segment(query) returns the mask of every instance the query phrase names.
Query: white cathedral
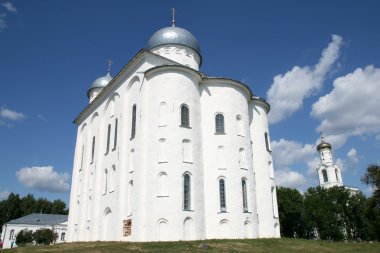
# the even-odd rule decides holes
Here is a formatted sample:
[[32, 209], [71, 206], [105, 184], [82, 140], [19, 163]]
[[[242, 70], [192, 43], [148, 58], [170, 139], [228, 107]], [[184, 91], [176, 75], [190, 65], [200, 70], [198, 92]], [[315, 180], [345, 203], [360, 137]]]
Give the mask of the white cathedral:
[[87, 93], [90, 102], [74, 121], [78, 128], [73, 169], [68, 230], [68, 241], [163, 241], [196, 240], [219, 238], [257, 238], [280, 237], [277, 201], [267, 116], [271, 107], [265, 100], [255, 95], [247, 85], [233, 79], [208, 76], [199, 71], [202, 60], [201, 50], [196, 38], [187, 30], [177, 27], [173, 21], [173, 26], [160, 29], [151, 36], [145, 49], [140, 50], [115, 77], [111, 77], [109, 69], [107, 75], [95, 80]]

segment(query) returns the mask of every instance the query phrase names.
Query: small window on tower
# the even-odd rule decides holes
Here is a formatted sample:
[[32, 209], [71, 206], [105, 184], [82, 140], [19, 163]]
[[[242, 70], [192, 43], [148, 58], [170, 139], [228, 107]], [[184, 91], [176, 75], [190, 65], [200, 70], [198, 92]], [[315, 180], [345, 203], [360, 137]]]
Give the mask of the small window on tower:
[[187, 105], [183, 104], [182, 106], [181, 104], [181, 125], [179, 126], [184, 127], [190, 127], [190, 114], [189, 109]]
[[324, 170], [322, 170], [322, 172], [324, 183], [328, 182], [328, 177], [327, 172], [324, 168]]
[[223, 134], [225, 133], [224, 122], [224, 118], [223, 114], [219, 113], [217, 115], [216, 113], [215, 120], [215, 133], [218, 134]]

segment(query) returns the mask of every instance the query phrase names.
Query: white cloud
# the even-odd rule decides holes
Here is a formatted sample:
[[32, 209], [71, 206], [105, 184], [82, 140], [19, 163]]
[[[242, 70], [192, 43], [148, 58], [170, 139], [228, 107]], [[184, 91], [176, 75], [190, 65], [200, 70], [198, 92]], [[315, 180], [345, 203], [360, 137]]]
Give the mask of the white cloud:
[[285, 169], [276, 170], [276, 184], [280, 186], [293, 188], [302, 189], [306, 187], [308, 181], [305, 176], [300, 173], [296, 171], [293, 171], [287, 168]]
[[303, 67], [295, 66], [291, 70], [284, 74], [275, 76], [271, 86], [267, 93], [268, 100], [271, 106], [271, 112], [269, 115], [269, 123], [275, 123], [280, 122], [293, 114], [303, 106], [303, 100], [311, 95], [315, 92], [320, 90], [327, 75], [338, 58], [340, 53], [340, 48], [343, 42], [342, 37], [337, 35], [332, 35], [332, 40], [327, 47], [323, 50], [322, 55], [318, 63], [313, 67], [307, 66]]
[[350, 136], [375, 135], [377, 139], [380, 135], [380, 99], [378, 99], [376, 94], [380, 91], [380, 69], [373, 66], [367, 66], [365, 69], [357, 68], [354, 72], [338, 78], [334, 80], [333, 84], [334, 88], [330, 93], [320, 98], [312, 106], [311, 116], [322, 121], [316, 130], [329, 134], [327, 138], [330, 142], [331, 138], [339, 142], [338, 147], [343, 145]]
[[0, 201], [3, 200], [7, 199], [10, 193], [9, 191], [0, 191]]
[[271, 145], [273, 153], [273, 159], [276, 166], [282, 168], [289, 165], [293, 164], [297, 162], [302, 162], [306, 161], [311, 160], [316, 153], [317, 152], [314, 146], [310, 144], [303, 144], [298, 142], [282, 139], [278, 140], [280, 141], [271, 141]]
[[8, 26], [6, 22], [7, 12], [16, 13], [17, 11], [17, 10], [14, 5], [10, 2], [5, 2], [0, 4], [6, 9], [0, 15], [0, 32], [2, 32]]
[[31, 188], [41, 191], [50, 192], [67, 192], [70, 188], [68, 181], [69, 179], [69, 173], [58, 173], [54, 171], [53, 166], [43, 166], [41, 167], [28, 167], [22, 168], [16, 172], [16, 176], [19, 182], [25, 186]]
[[318, 154], [316, 154], [313, 158], [309, 160], [305, 160], [305, 162], [307, 166], [307, 174], [310, 176], [314, 176], [317, 180], [317, 174], [316, 169], [319, 167], [320, 163], [321, 162]]
[[7, 120], [14, 121], [22, 120], [26, 118], [26, 115], [22, 113], [18, 112], [8, 109], [2, 107], [1, 109], [0, 107], [0, 117]]
[[357, 164], [359, 163], [359, 160], [356, 149], [355, 148], [351, 148], [349, 152], [348, 151], [347, 156], [352, 163]]
[[7, 11], [16, 13], [17, 11], [17, 10], [14, 5], [10, 2], [4, 2], [6, 3], [2, 3], [2, 4], [5, 8]]

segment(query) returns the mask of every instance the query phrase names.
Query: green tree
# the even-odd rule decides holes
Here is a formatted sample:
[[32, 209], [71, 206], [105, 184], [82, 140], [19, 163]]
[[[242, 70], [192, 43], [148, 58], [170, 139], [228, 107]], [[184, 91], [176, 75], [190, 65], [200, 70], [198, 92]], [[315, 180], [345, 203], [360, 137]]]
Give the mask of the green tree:
[[373, 192], [373, 197], [375, 197], [377, 202], [377, 205], [380, 206], [380, 165], [376, 164], [370, 164], [367, 168], [366, 172], [362, 178], [361, 177], [362, 182], [372, 187], [374, 191]]
[[50, 229], [38, 229], [40, 230], [36, 230], [33, 234], [33, 237], [34, 241], [38, 244], [43, 244], [47, 245], [51, 244], [57, 240], [58, 235], [55, 233]]
[[334, 187], [327, 189], [318, 187], [316, 188], [309, 188], [305, 194], [305, 223], [307, 237], [311, 238], [318, 237], [326, 240], [341, 240], [345, 239], [350, 240], [366, 240], [370, 238], [370, 229], [369, 222], [365, 214], [366, 199], [362, 193], [353, 193], [349, 190], [342, 187]]
[[54, 214], [68, 214], [68, 209], [67, 211], [66, 206], [65, 202], [64, 202], [60, 200], [54, 200], [52, 204], [51, 213]]
[[51, 214], [52, 207], [52, 203], [48, 200], [45, 198], [38, 198], [35, 207], [35, 211], [33, 212], [40, 213]]
[[6, 200], [2, 201], [2, 205], [0, 205], [0, 225], [2, 229], [3, 224], [10, 220], [14, 219], [19, 218], [21, 214], [20, 209], [20, 205], [21, 201], [19, 195], [17, 194], [11, 193]]
[[30, 214], [34, 212], [36, 203], [36, 199], [34, 198], [33, 194], [29, 194], [21, 198], [20, 208], [21, 216], [24, 216]]
[[23, 246], [28, 243], [32, 243], [33, 241], [33, 231], [26, 229], [24, 229], [19, 232], [16, 237], [16, 244], [19, 246]]
[[370, 164], [367, 168], [366, 172], [362, 178], [361, 177], [362, 182], [366, 184], [371, 186], [373, 190], [373, 194], [368, 200], [367, 202], [366, 215], [370, 223], [370, 232], [373, 239], [380, 241], [380, 165], [376, 164]]
[[286, 237], [304, 237], [304, 206], [303, 197], [299, 191], [295, 189], [281, 187], [277, 189], [277, 197], [279, 212], [280, 225], [281, 232], [281, 236]]

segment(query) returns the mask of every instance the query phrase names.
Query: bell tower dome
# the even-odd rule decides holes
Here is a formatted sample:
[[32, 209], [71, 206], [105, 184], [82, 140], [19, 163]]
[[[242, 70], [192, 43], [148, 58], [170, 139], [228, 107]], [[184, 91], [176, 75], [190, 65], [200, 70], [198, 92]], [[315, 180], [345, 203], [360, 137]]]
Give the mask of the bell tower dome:
[[325, 188], [329, 188], [335, 186], [343, 186], [343, 184], [340, 167], [336, 164], [333, 163], [333, 158], [331, 150], [332, 148], [331, 144], [325, 141], [323, 136], [321, 133], [320, 142], [317, 146], [317, 150], [320, 155], [320, 164], [317, 170], [319, 178], [320, 186]]

